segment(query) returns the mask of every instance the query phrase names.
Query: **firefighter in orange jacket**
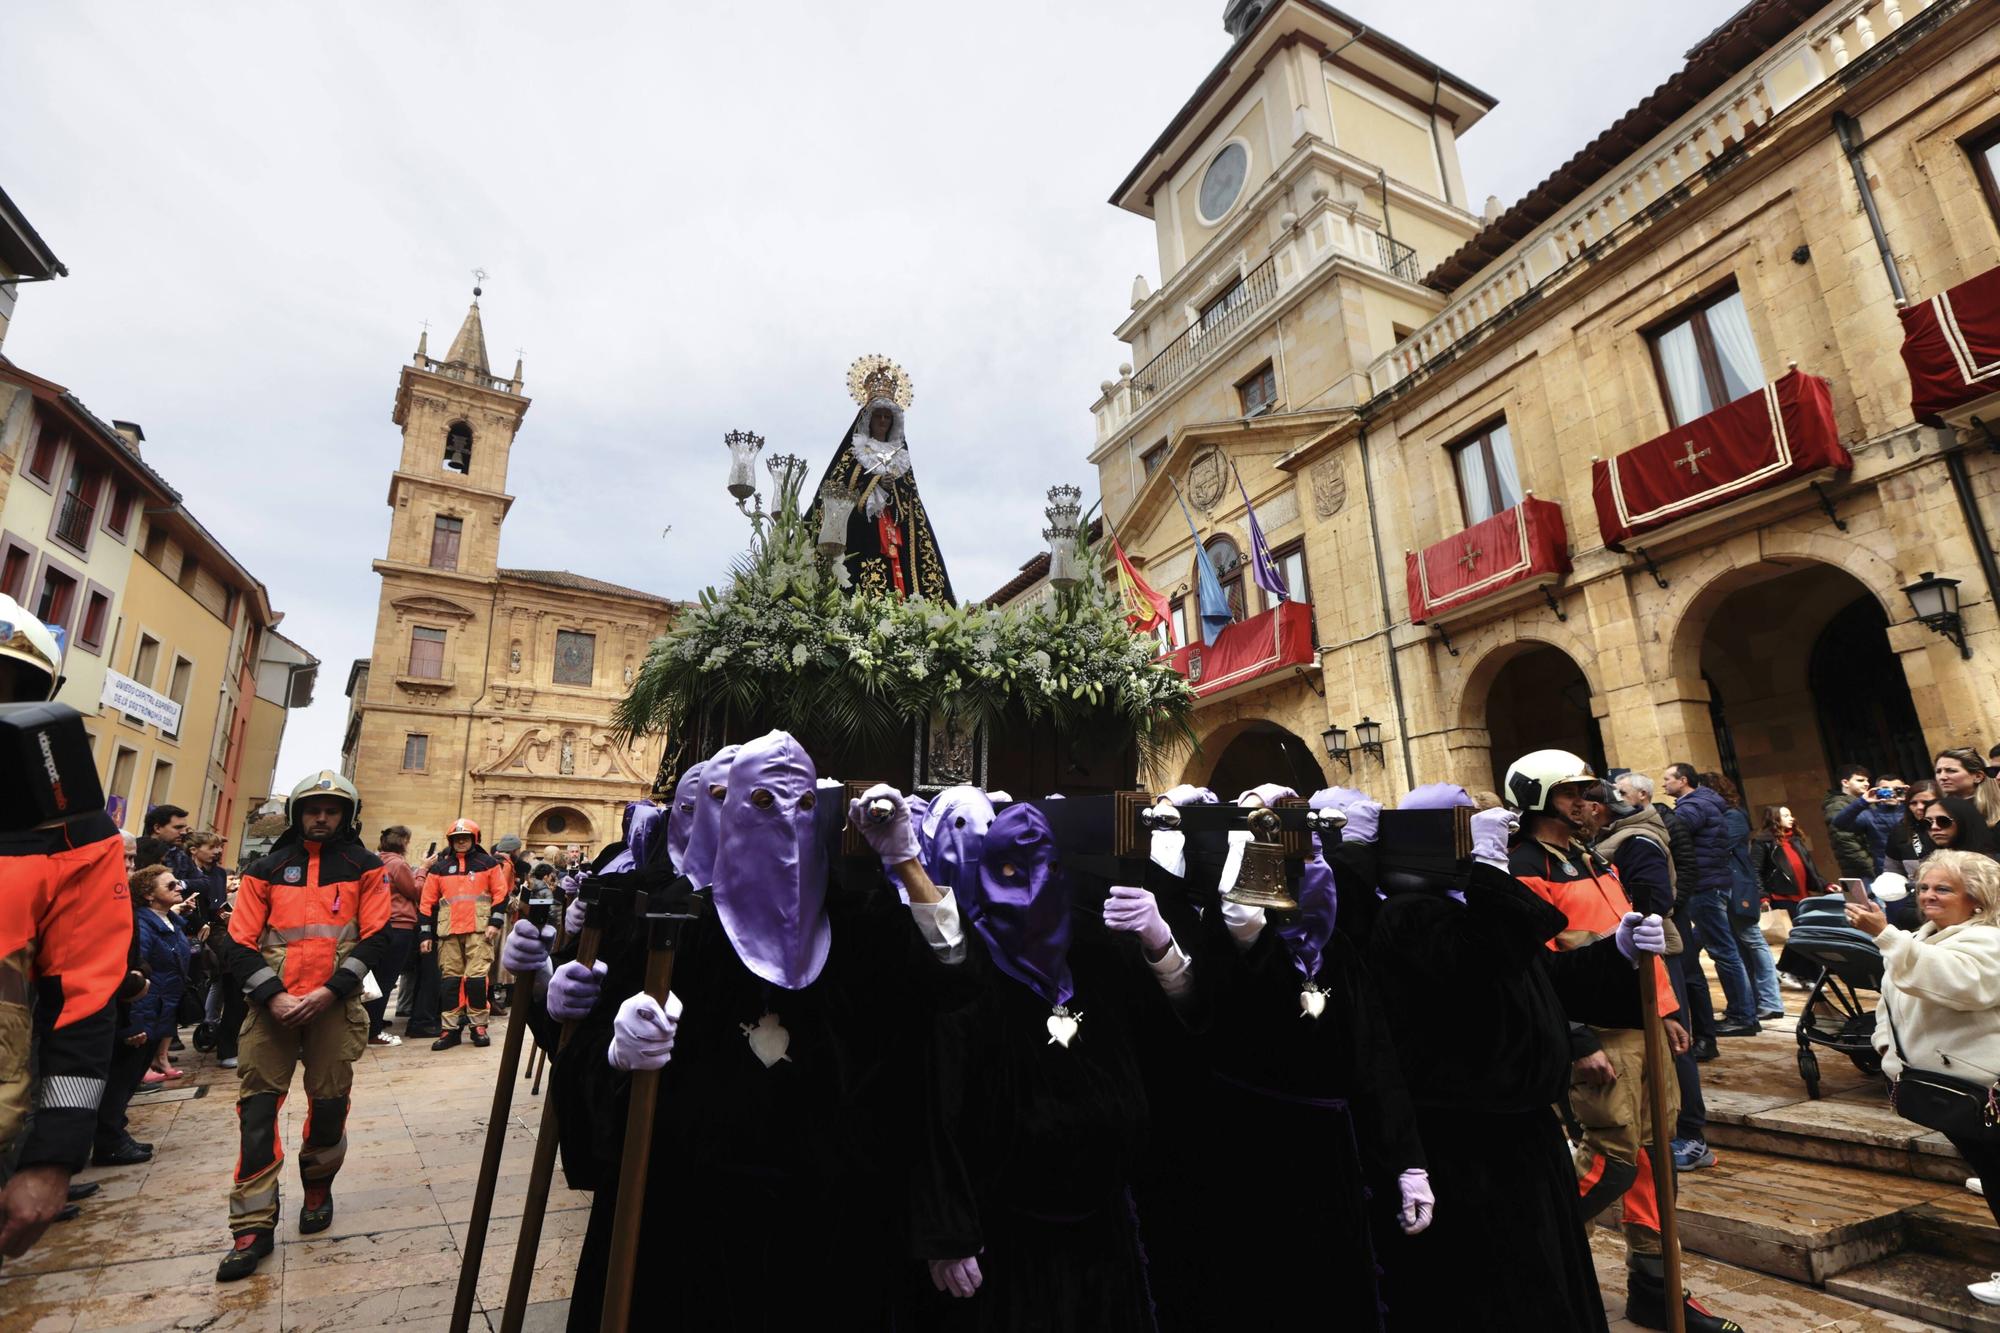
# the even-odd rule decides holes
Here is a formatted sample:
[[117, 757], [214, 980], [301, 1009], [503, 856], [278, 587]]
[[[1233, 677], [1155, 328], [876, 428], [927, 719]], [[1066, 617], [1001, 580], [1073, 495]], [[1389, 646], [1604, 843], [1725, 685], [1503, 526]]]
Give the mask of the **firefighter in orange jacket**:
[[433, 1051], [447, 1050], [459, 1044], [468, 1025], [474, 1046], [490, 1046], [488, 988], [493, 946], [505, 922], [505, 904], [513, 883], [508, 865], [478, 845], [479, 829], [473, 821], [461, 818], [450, 827], [447, 848], [430, 865], [420, 908], [419, 938], [421, 952], [437, 951], [442, 994], [451, 1006], [442, 1016], [443, 1031], [432, 1047]]
[[127, 977], [127, 957], [133, 922], [120, 832], [106, 813], [78, 714], [51, 702], [60, 685], [60, 644], [46, 626], [7, 597], [0, 595], [0, 704], [6, 705], [6, 728], [20, 732], [8, 753], [45, 755], [1, 783], [10, 798], [0, 804], [0, 1256], [22, 1256], [66, 1205], [71, 1173], [87, 1165], [114, 1037], [112, 997]]
[[299, 1160], [305, 1199], [298, 1228], [303, 1235], [325, 1230], [333, 1220], [331, 1184], [344, 1158], [354, 1063], [366, 1049], [368, 1022], [360, 992], [367, 974], [385, 964], [390, 945], [391, 894], [381, 861], [359, 841], [360, 795], [345, 777], [324, 770], [294, 788], [286, 805], [290, 826], [266, 856], [246, 868], [222, 950], [222, 964], [251, 1001], [238, 1044], [240, 1152], [229, 1203], [233, 1247], [217, 1269], [218, 1282], [247, 1278], [270, 1251], [280, 1212], [279, 1179], [283, 1160], [276, 1119], [301, 1060], [309, 1106]]
[[[1621, 1198], [1628, 1271], [1627, 1319], [1646, 1328], [1668, 1328], [1658, 1199], [1646, 1144], [1652, 1136], [1643, 1029], [1595, 1028], [1575, 1023], [1571, 1025], [1572, 1084], [1568, 1106], [1583, 1134], [1574, 1151], [1581, 1210], [1586, 1222]], [[1565, 914], [1569, 927], [1548, 943], [1551, 949], [1579, 949], [1617, 931], [1633, 907], [1616, 868], [1599, 858], [1588, 846], [1604, 824], [1603, 787], [1582, 759], [1566, 751], [1544, 749], [1518, 759], [1506, 775], [1510, 794], [1533, 792], [1532, 799], [1519, 799], [1522, 836], [1511, 852], [1510, 873]], [[1689, 1034], [1671, 1016], [1679, 1007], [1660, 959], [1641, 962], [1656, 969], [1656, 993], [1675, 1052], [1687, 1049]], [[1719, 1333], [1739, 1327], [1682, 1292], [1684, 1327], [1692, 1333]], [[1671, 1065], [1666, 1070], [1669, 1117], [1680, 1103]]]

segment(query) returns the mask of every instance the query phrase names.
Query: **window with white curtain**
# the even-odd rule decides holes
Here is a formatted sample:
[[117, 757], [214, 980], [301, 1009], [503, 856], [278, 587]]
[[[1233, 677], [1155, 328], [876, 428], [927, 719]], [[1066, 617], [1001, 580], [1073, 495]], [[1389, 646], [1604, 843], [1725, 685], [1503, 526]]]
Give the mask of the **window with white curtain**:
[[1466, 524], [1470, 526], [1511, 508], [1523, 499], [1521, 480], [1506, 422], [1502, 419], [1491, 422], [1450, 446]]
[[1762, 364], [1739, 291], [1731, 287], [1652, 331], [1650, 338], [1663, 393], [1674, 425], [1683, 425], [1757, 389], [1764, 383]]

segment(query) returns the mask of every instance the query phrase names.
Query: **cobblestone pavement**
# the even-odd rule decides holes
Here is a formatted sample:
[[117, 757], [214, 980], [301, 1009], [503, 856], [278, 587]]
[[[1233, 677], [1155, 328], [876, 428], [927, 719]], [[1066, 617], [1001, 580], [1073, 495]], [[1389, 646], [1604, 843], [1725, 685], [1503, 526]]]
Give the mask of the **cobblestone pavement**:
[[[190, 1085], [136, 1099], [131, 1124], [136, 1138], [156, 1144], [155, 1159], [139, 1167], [89, 1170], [77, 1179], [103, 1183], [76, 1221], [57, 1226], [29, 1256], [0, 1270], [0, 1333], [82, 1333], [86, 1330], [444, 1330], [447, 1325], [506, 1020], [497, 1020], [492, 1048], [432, 1053], [425, 1041], [369, 1050], [357, 1068], [347, 1162], [336, 1187], [337, 1216], [331, 1231], [306, 1239], [297, 1233], [298, 1183], [289, 1164], [276, 1251], [247, 1282], [218, 1287], [212, 1273], [227, 1244], [226, 1193], [235, 1158], [234, 1073], [190, 1049], [179, 1056]], [[1917, 1330], [1933, 1327], [1864, 1308], [1795, 1283], [1689, 1255], [1688, 1285], [1755, 1333], [1800, 1330]], [[497, 1327], [541, 1101], [517, 1080], [498, 1195], [483, 1266], [475, 1329]], [[563, 1189], [557, 1178], [525, 1329], [561, 1329], [587, 1210], [587, 1196]], [[1617, 1236], [1601, 1230], [1592, 1237], [1608, 1313], [1623, 1331], [1623, 1259]], [[287, 1153], [295, 1152], [305, 1112], [300, 1092], [284, 1108], [282, 1126]]]

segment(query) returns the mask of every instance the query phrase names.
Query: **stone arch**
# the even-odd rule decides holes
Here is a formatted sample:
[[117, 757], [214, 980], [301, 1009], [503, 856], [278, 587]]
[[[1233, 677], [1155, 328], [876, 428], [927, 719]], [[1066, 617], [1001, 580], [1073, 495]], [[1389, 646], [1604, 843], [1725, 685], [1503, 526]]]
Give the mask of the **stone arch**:
[[540, 808], [528, 822], [524, 838], [526, 846], [539, 847], [548, 843], [594, 845], [597, 840], [591, 819], [575, 806], [567, 803], [551, 803]]
[[[1202, 738], [1200, 748], [1187, 759], [1180, 781], [1213, 788], [1219, 799], [1231, 800], [1241, 791], [1262, 782], [1283, 782], [1306, 796], [1327, 785], [1325, 770], [1316, 753], [1317, 737], [1306, 739], [1275, 722], [1251, 716], [1226, 722]], [[1219, 778], [1231, 789], [1226, 791], [1212, 785]], [[1243, 775], [1252, 773], [1260, 775], [1244, 782]]]
[[1539, 633], [1498, 642], [1463, 673], [1452, 772], [1468, 786], [1489, 786], [1499, 792], [1505, 767], [1521, 754], [1537, 748], [1569, 749], [1602, 771], [1608, 759], [1600, 721], [1601, 687], [1593, 678], [1594, 658], [1573, 635]]

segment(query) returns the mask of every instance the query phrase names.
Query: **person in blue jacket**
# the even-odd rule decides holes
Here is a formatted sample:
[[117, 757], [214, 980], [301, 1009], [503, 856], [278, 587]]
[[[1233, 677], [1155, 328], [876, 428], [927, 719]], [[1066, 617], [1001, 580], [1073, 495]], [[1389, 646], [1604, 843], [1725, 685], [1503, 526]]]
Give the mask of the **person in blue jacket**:
[[157, 1083], [179, 1074], [160, 1071], [167, 1043], [176, 1032], [178, 1006], [190, 978], [194, 947], [181, 920], [182, 884], [165, 866], [143, 868], [134, 879], [153, 871], [134, 903], [135, 925], [140, 961], [150, 969], [151, 984], [146, 994], [132, 1004], [128, 1027], [118, 1035], [123, 1042], [143, 1032], [146, 1044], [155, 1052], [154, 1071], [161, 1073], [161, 1078], [146, 1077], [146, 1082]]
[[1895, 775], [1883, 775], [1860, 796], [1855, 798], [1832, 818], [1831, 826], [1836, 832], [1857, 833], [1863, 837], [1872, 860], [1872, 875], [1881, 875], [1885, 869], [1899, 869], [1885, 864], [1890, 840], [1904, 822], [1904, 802], [1910, 790], [1908, 784]]

